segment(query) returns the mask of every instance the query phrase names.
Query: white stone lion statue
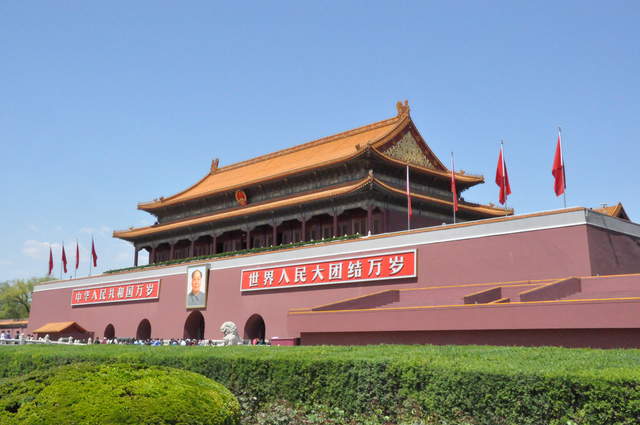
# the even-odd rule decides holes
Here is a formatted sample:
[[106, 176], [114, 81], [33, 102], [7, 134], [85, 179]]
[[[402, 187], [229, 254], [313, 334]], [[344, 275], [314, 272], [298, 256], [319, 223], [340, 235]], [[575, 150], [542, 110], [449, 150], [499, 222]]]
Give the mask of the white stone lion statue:
[[239, 345], [243, 342], [239, 335], [237, 330], [237, 326], [232, 322], [228, 321], [221, 324], [220, 330], [224, 335], [223, 341], [225, 346], [232, 345]]

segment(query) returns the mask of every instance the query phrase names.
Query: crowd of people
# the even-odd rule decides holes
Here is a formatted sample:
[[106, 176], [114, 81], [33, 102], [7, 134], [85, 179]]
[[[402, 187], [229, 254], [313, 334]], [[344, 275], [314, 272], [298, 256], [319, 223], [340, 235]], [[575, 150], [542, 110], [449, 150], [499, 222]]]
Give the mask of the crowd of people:
[[0, 333], [0, 344], [4, 344], [5, 343], [9, 341], [7, 340], [20, 340], [21, 338], [33, 338], [32, 334], [25, 337], [25, 335], [20, 333], [18, 329], [13, 336], [10, 330], [4, 331], [6, 330], [2, 330]]
[[[87, 339], [68, 337], [58, 339], [57, 343], [80, 344], [111, 344], [134, 345], [161, 346], [217, 346], [224, 345], [224, 340], [181, 338], [162, 339], [160, 338], [147, 339], [125, 338], [105, 338], [107, 337], [93, 339], [89, 337]], [[0, 331], [0, 344], [17, 343], [31, 343], [35, 342], [44, 343], [48, 343], [52, 342], [49, 336], [39, 337], [29, 334], [28, 335], [22, 334], [18, 331], [13, 335], [8, 331]], [[244, 340], [242, 345], [270, 345], [270, 341], [256, 338], [251, 340]]]
[[[160, 346], [216, 346], [223, 345], [223, 340], [203, 339], [181, 338], [162, 339], [158, 338], [150, 339], [120, 338], [106, 339], [108, 338], [97, 338], [96, 340], [88, 343], [99, 344], [114, 344], [137, 345]], [[263, 339], [255, 339], [251, 340], [245, 340], [243, 345], [270, 345], [269, 342]]]
[[158, 338], [150, 339], [120, 338], [106, 339], [108, 338], [98, 338], [91, 343], [96, 344], [113, 344], [136, 345], [161, 346], [213, 346], [218, 345], [222, 341], [202, 339], [204, 340], [185, 338], [181, 338], [177, 339], [173, 338], [169, 339], [162, 339]]
[[[163, 339], [159, 338], [147, 339], [125, 338], [105, 338], [107, 337], [93, 339], [90, 337], [85, 339], [81, 338], [64, 337], [58, 339], [57, 343], [80, 344], [113, 344], [136, 345], [159, 346], [215, 346], [224, 345], [224, 340], [182, 338], [177, 338]], [[12, 335], [11, 331], [2, 330], [0, 333], [0, 344], [19, 343], [31, 343], [35, 342], [44, 343], [49, 343], [54, 341], [47, 335], [39, 337], [34, 335], [21, 333], [17, 331]], [[270, 345], [270, 341], [260, 338], [255, 338], [251, 340], [242, 340], [242, 345]]]

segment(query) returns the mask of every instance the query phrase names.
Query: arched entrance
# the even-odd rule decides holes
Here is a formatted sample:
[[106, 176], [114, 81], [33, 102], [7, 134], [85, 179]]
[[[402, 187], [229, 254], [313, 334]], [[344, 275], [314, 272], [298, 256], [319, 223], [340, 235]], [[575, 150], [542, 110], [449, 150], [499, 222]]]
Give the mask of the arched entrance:
[[244, 338], [249, 340], [258, 339], [264, 339], [266, 334], [266, 330], [265, 323], [262, 317], [257, 314], [253, 314], [247, 321], [244, 328]]
[[105, 328], [103, 336], [107, 339], [114, 339], [115, 337], [115, 329], [113, 325], [112, 324], [108, 324]]
[[149, 321], [150, 320], [144, 319], [139, 323], [136, 333], [136, 339], [141, 340], [146, 340], [151, 338], [151, 325]]
[[204, 339], [204, 335], [205, 323], [203, 315], [200, 311], [193, 311], [187, 318], [185, 322], [184, 329], [183, 337], [191, 339]]

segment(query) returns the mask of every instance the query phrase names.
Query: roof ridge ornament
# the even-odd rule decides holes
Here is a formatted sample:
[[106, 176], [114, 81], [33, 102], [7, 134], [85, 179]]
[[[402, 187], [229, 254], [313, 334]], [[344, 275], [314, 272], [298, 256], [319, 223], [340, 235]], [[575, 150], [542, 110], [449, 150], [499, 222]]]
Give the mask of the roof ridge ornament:
[[211, 162], [210, 174], [214, 174], [218, 170], [219, 166], [219, 158], [214, 158]]
[[398, 116], [407, 115], [409, 115], [410, 109], [409, 105], [408, 104], [408, 100], [404, 100], [404, 104], [401, 100], [396, 103], [397, 113]]

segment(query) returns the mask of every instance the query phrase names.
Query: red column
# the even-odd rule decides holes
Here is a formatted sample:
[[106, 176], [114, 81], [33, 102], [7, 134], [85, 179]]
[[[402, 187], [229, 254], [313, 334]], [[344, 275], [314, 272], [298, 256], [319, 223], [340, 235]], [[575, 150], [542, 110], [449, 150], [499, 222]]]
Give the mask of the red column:
[[149, 258], [149, 262], [150, 264], [155, 263], [155, 258], [156, 248], [152, 246]]
[[373, 206], [371, 205], [369, 205], [367, 209], [367, 235], [371, 234], [372, 232], [372, 214]]
[[211, 250], [211, 254], [217, 254], [217, 236], [214, 234], [212, 237], [213, 241], [213, 245]]
[[389, 229], [388, 220], [388, 212], [386, 208], [383, 208], [382, 211], [382, 232], [384, 233], [388, 233]]
[[333, 214], [333, 237], [335, 237], [339, 236], [338, 233], [338, 214], [337, 212]]
[[272, 244], [273, 246], [277, 245], [277, 224], [273, 223], [272, 226]]
[[189, 257], [193, 257], [194, 255], [194, 248], [195, 240], [191, 240], [190, 246], [189, 249]]
[[303, 217], [301, 220], [301, 241], [306, 241], [306, 221]]
[[137, 267], [138, 265], [138, 256], [139, 250], [138, 248], [134, 248], [134, 267]]
[[170, 251], [169, 260], [173, 260], [174, 258], [174, 251], [175, 243], [173, 244], [170, 243]]
[[251, 232], [252, 231], [248, 230], [246, 232], [246, 249], [250, 249], [251, 247]]

